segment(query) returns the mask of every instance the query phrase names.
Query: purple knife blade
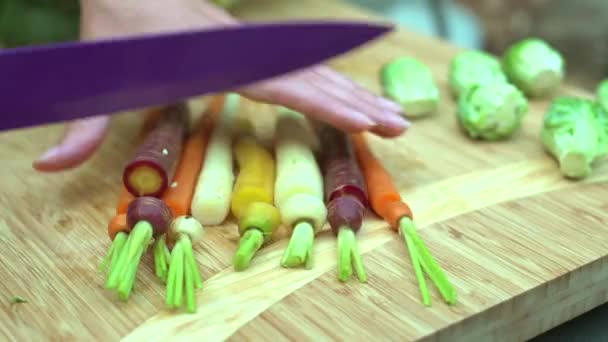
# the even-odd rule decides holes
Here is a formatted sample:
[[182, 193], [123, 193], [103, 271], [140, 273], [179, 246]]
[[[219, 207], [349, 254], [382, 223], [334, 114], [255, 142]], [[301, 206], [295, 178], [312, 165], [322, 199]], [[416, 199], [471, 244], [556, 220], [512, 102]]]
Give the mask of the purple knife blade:
[[200, 31], [177, 32], [89, 42], [75, 42], [13, 49], [0, 51], [0, 102], [3, 119], [0, 124], [0, 131], [57, 122], [169, 103], [185, 98], [230, 90], [320, 63], [332, 57], [337, 56], [380, 36], [389, 31], [391, 27], [359, 22], [292, 22], [288, 23], [250, 24], [226, 28]]

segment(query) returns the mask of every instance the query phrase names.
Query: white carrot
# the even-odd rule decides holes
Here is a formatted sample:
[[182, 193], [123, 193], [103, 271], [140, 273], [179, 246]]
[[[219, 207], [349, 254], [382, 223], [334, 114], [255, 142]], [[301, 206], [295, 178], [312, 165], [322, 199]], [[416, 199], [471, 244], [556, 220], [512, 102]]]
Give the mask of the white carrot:
[[[167, 233], [169, 239], [175, 243], [171, 252], [169, 268], [166, 280], [167, 284], [166, 295], [166, 305], [170, 308], [180, 308], [184, 303], [184, 293], [187, 311], [192, 313], [196, 311], [195, 290], [203, 287], [202, 279], [196, 264], [196, 259], [193, 252], [193, 246], [197, 244], [202, 240], [204, 233], [204, 228], [196, 219], [191, 216], [184, 215], [178, 217], [173, 220]], [[157, 252], [162, 256], [165, 252], [161, 250]]]
[[292, 111], [284, 110], [279, 115], [276, 130], [276, 142], [277, 178], [275, 184], [275, 202], [281, 215], [282, 222], [290, 228], [293, 232], [288, 246], [281, 261], [282, 267], [295, 267], [304, 264], [306, 268], [310, 268], [312, 263], [312, 247], [314, 240], [314, 234], [322, 228], [326, 222], [327, 212], [323, 199], [323, 179], [312, 149], [314, 141], [306, 124], [307, 122], [303, 115]]
[[224, 108], [220, 116], [219, 121], [211, 137], [207, 147], [205, 159], [197, 183], [191, 205], [191, 213], [202, 225], [217, 225], [222, 223], [229, 213], [230, 201], [234, 181], [232, 147], [232, 127], [239, 104], [240, 98], [238, 94], [231, 93], [226, 95]]

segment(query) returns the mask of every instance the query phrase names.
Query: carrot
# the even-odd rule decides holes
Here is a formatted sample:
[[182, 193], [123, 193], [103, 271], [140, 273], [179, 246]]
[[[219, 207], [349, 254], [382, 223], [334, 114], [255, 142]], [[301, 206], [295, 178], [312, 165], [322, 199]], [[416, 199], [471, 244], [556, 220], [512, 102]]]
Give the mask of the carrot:
[[199, 126], [187, 139], [184, 145], [172, 182], [162, 197], [166, 204], [171, 208], [172, 212], [175, 217], [185, 215], [190, 213], [190, 207], [198, 176], [201, 169], [208, 140], [214, 125], [216, 121], [223, 102], [221, 98], [214, 100], [208, 113], [201, 118]]
[[127, 218], [125, 213], [121, 213], [113, 217], [113, 219], [109, 222], [108, 227], [108, 234], [111, 240], [114, 240], [117, 234], [122, 232], [123, 233], [127, 233], [129, 232], [129, 228], [127, 222]]
[[[195, 312], [194, 287], [202, 287], [202, 282], [199, 271], [196, 267], [196, 260], [192, 251], [192, 245], [201, 240], [203, 227], [194, 217], [189, 216], [192, 200], [199, 174], [201, 170], [208, 141], [214, 126], [223, 107], [223, 96], [217, 96], [212, 102], [206, 114], [200, 119], [200, 123], [195, 131], [186, 140], [175, 174], [172, 185], [167, 189], [162, 198], [172, 211], [174, 219], [169, 229], [167, 236], [157, 240], [155, 244], [154, 251], [156, 274], [160, 279], [167, 282], [166, 303], [170, 308], [182, 306], [182, 292], [185, 291], [187, 307], [190, 312]], [[170, 262], [167, 264], [167, 256], [166, 239], [175, 242], [169, 257]]]
[[403, 201], [390, 175], [374, 155], [361, 134], [351, 134], [352, 140], [356, 156], [368, 187], [371, 209], [379, 216], [389, 223], [392, 229], [399, 232], [403, 236], [408, 248], [425, 306], [430, 304], [430, 297], [424, 276], [421, 272], [425, 271], [437, 287], [446, 302], [452, 305], [456, 300], [456, 292], [440, 267], [416, 231], [413, 221], [413, 214], [408, 204]]
[[217, 225], [224, 221], [228, 215], [230, 208], [230, 203], [234, 180], [232, 146], [232, 142], [240, 100], [240, 95], [233, 93], [227, 93], [221, 103], [222, 107], [217, 122], [209, 139], [203, 163], [194, 192], [191, 207], [191, 213], [202, 225]]
[[[126, 221], [126, 215], [128, 207], [135, 198], [127, 189], [123, 184], [116, 209], [116, 214], [110, 221], [108, 227], [108, 234], [112, 243], [112, 244], [106, 256], [101, 263], [100, 271], [103, 271], [106, 267], [109, 260], [110, 262], [110, 269], [114, 267], [118, 256], [124, 247], [127, 240], [127, 235], [130, 231]], [[146, 116], [138, 137], [139, 142], [143, 141], [148, 133], [154, 128], [161, 114], [160, 110], [151, 110], [143, 114]]]
[[399, 220], [405, 216], [413, 219], [412, 213], [408, 205], [401, 200], [401, 196], [393, 182], [390, 175], [375, 157], [360, 134], [355, 134], [351, 136], [357, 159], [368, 186], [373, 186], [374, 190], [370, 190], [368, 195], [372, 209], [380, 216], [386, 219], [391, 226], [396, 232], [399, 228]]
[[196, 260], [194, 256], [192, 246], [203, 239], [204, 229], [198, 220], [191, 216], [181, 216], [174, 219], [169, 228], [167, 235], [177, 242], [174, 246], [170, 258], [171, 262], [167, 278], [166, 305], [170, 308], [176, 308], [181, 306], [183, 301], [183, 291], [186, 295], [186, 306], [188, 311], [192, 313], [196, 311], [196, 306], [194, 292], [194, 288], [201, 288], [203, 285], [199, 270], [196, 266]]
[[338, 277], [340, 281], [346, 281], [353, 273], [353, 265], [360, 282], [367, 282], [367, 276], [358, 247], [355, 235], [361, 228], [366, 206], [369, 201], [365, 182], [353, 151], [352, 144], [348, 135], [334, 127], [324, 124], [319, 124], [319, 139], [324, 151], [321, 156], [321, 166], [325, 181], [325, 192], [327, 211], [327, 220], [333, 232], [338, 237]]
[[168, 186], [169, 181], [173, 178], [177, 160], [181, 152], [184, 136], [185, 138], [189, 117], [188, 105], [184, 103], [178, 103], [164, 107], [160, 117], [152, 130], [148, 133], [132, 159], [128, 162], [123, 171], [123, 182], [126, 188], [135, 196], [151, 196], [160, 198]]
[[135, 197], [123, 186], [122, 187], [121, 192], [119, 196], [118, 205], [116, 209], [116, 215], [125, 214], [127, 211], [128, 206]]
[[302, 265], [307, 268], [312, 268], [312, 250], [315, 234], [320, 232], [326, 222], [327, 214], [323, 194], [323, 178], [319, 167], [310, 144], [311, 136], [307, 129], [307, 122], [304, 116], [299, 113], [286, 110], [279, 113], [276, 125], [276, 140], [275, 147], [276, 165], [275, 202], [280, 213], [282, 222], [291, 230], [291, 238], [281, 261], [282, 267], [295, 267]]
[[246, 135], [236, 141], [234, 145], [234, 153], [239, 169], [233, 190], [231, 202], [231, 211], [238, 220], [239, 233], [241, 237], [233, 261], [235, 271], [242, 271], [249, 267], [251, 261], [263, 244], [269, 241], [281, 222], [279, 210], [274, 205], [275, 161], [272, 154], [260, 144], [258, 140], [250, 136]]
[[144, 140], [149, 132], [156, 126], [160, 119], [163, 113], [161, 108], [151, 108], [144, 113], [145, 118], [140, 131], [140, 134], [137, 139], [140, 144]]
[[171, 211], [162, 200], [154, 197], [147, 196], [137, 197], [128, 207], [126, 217], [127, 225], [130, 230], [129, 236], [116, 261], [114, 267], [109, 270], [105, 288], [117, 290], [120, 299], [125, 300], [129, 298], [136, 276], [137, 269], [143, 254], [152, 240], [160, 238], [167, 230], [171, 223], [172, 217]]

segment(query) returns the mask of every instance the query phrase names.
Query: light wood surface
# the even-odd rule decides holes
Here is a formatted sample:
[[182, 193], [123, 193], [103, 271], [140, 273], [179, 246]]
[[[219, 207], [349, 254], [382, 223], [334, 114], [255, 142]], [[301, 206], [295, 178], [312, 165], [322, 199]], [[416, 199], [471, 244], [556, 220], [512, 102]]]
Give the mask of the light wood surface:
[[[581, 183], [562, 179], [553, 160], [544, 152], [537, 136], [547, 101], [534, 101], [521, 132], [508, 142], [476, 143], [463, 136], [456, 125], [453, 100], [447, 95], [446, 71], [449, 60], [458, 49], [404, 29], [331, 63], [337, 68], [378, 93], [377, 72], [382, 63], [403, 54], [420, 58], [431, 67], [444, 95], [438, 115], [417, 121], [408, 133], [393, 141], [370, 137], [373, 150], [379, 155], [414, 210], [421, 235], [458, 290], [459, 303], [446, 307], [432, 286], [433, 307], [423, 307], [405, 244], [383, 222], [369, 215], [358, 239], [369, 275], [369, 284], [341, 283], [336, 278], [335, 239], [328, 231], [317, 238], [314, 249], [315, 264], [312, 270], [284, 270], [278, 265], [287, 240], [280, 240], [263, 249], [246, 272], [234, 273], [230, 264], [237, 240], [236, 226], [232, 222], [207, 229], [206, 239], [195, 251], [206, 286], [197, 295], [200, 310], [193, 315], [165, 311], [163, 288], [153, 275], [153, 264], [149, 254], [143, 259], [131, 301], [123, 303], [103, 289], [103, 278], [96, 271], [110, 244], [105, 231], [119, 192], [121, 167], [135, 147], [131, 137], [141, 119], [138, 115], [119, 114], [112, 123], [111, 132], [98, 154], [85, 166], [65, 173], [40, 176], [31, 169], [31, 161], [60, 135], [62, 127], [56, 125], [1, 134], [0, 231], [3, 252], [0, 261], [0, 335], [2, 340], [29, 341], [58, 340], [111, 340], [146, 341], [185, 338], [189, 340], [372, 340], [428, 340], [513, 341], [529, 339], [608, 300], [608, 161], [597, 165], [592, 176]], [[246, 2], [237, 13], [248, 19], [365, 18], [370, 14], [328, 0], [262, 1]], [[250, 104], [243, 115], [258, 115], [262, 134], [273, 116], [264, 115], [270, 106]], [[28, 303], [10, 304], [11, 296], [23, 296]], [[588, 95], [565, 86], [561, 93]]]

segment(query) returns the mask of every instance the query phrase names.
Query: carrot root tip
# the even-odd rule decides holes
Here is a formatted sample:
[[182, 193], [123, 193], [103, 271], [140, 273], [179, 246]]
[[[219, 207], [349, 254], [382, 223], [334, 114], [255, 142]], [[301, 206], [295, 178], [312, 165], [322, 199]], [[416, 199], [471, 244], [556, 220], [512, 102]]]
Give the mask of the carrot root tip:
[[248, 268], [251, 261], [257, 252], [261, 247], [264, 241], [264, 237], [262, 232], [258, 229], [253, 228], [247, 230], [239, 241], [239, 245], [234, 257], [233, 264], [235, 271], [242, 271]]
[[304, 265], [305, 269], [310, 269], [312, 266], [312, 249], [314, 241], [314, 227], [307, 222], [299, 222], [294, 229], [288, 245], [281, 261], [281, 266], [287, 268], [293, 268]]

